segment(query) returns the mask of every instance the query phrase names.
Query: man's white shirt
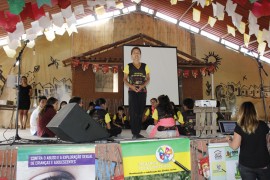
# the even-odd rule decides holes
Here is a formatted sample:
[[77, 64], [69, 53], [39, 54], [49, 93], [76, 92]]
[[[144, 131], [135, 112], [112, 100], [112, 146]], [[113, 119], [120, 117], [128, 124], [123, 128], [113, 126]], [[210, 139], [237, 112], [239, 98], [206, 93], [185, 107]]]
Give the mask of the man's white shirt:
[[30, 117], [30, 131], [31, 135], [35, 135], [37, 131], [37, 126], [39, 113], [41, 109], [41, 108], [39, 105], [32, 113]]

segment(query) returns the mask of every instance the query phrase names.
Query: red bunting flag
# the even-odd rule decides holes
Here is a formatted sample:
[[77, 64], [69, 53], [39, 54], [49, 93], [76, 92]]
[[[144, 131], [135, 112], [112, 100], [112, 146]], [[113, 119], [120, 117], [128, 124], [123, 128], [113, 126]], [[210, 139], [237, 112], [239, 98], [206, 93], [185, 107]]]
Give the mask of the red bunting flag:
[[109, 72], [109, 66], [107, 65], [103, 65], [102, 68], [102, 72], [105, 74]]
[[208, 72], [211, 74], [215, 72], [215, 66], [214, 65], [210, 65], [212, 66], [208, 67]]
[[178, 75], [178, 77], [182, 77], [182, 69], [178, 69], [177, 71]]
[[5, 26], [3, 26], [6, 31], [11, 33], [15, 31], [16, 29], [16, 25], [19, 21], [20, 23], [20, 17], [17, 15], [11, 14], [11, 13], [7, 11], [6, 13], [6, 17], [5, 19], [6, 23], [5, 24], [4, 22]]
[[113, 66], [112, 69], [112, 73], [116, 73], [114, 74], [118, 73], [118, 66]]
[[188, 78], [190, 74], [190, 71], [188, 70], [183, 70], [183, 76], [184, 78]]
[[61, 9], [65, 9], [69, 6], [71, 5], [71, 1], [69, 0], [58, 0], [58, 5]]
[[99, 64], [93, 64], [92, 67], [93, 72], [96, 73], [99, 69]]
[[201, 68], [200, 71], [202, 75], [202, 76], [206, 76], [207, 72], [207, 68], [205, 67], [203, 68]]
[[254, 15], [255, 16], [258, 18], [259, 18], [263, 16], [269, 16], [270, 14], [270, 4], [267, 0], [263, 0], [262, 3], [256, 2], [254, 3], [252, 8], [252, 12]]
[[242, 6], [246, 6], [245, 5], [247, 2], [247, 0], [234, 0], [232, 1]]
[[45, 12], [43, 8], [43, 7], [38, 8], [38, 7], [37, 3], [34, 3], [28, 2], [23, 10], [20, 14], [20, 18], [21, 16], [22, 20], [24, 20], [28, 17], [34, 20], [37, 20], [43, 16], [45, 16]]
[[84, 71], [88, 69], [90, 64], [90, 62], [83, 62], [82, 65], [82, 70]]
[[194, 69], [193, 71], [192, 69], [192, 76], [195, 78], [197, 78], [199, 74], [199, 73], [198, 69]]
[[72, 62], [72, 67], [75, 68], [78, 66], [79, 66], [80, 62], [81, 61], [77, 59], [73, 59]]

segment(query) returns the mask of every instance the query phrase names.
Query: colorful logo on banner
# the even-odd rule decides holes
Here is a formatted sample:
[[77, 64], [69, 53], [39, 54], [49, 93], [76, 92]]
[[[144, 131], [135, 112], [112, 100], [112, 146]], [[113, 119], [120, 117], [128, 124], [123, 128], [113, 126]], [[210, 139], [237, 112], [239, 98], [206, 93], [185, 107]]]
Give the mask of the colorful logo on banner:
[[209, 154], [210, 171], [211, 179], [215, 179], [219, 180], [224, 179], [228, 179], [232, 180], [241, 179], [240, 174], [238, 168], [239, 150], [235, 150], [231, 149], [228, 145], [228, 143], [212, 143], [214, 144], [209, 144], [208, 148]]
[[158, 177], [161, 178], [161, 174], [166, 174], [166, 177], [175, 178], [190, 178], [191, 161], [190, 160], [190, 140], [187, 138], [180, 138], [176, 139], [172, 139], [154, 140], [125, 142], [121, 142], [122, 153], [123, 159], [124, 173], [125, 179], [127, 179], [136, 176], [149, 176], [154, 179]]
[[53, 179], [64, 179], [69, 180], [80, 179], [82, 180], [95, 179], [95, 149], [94, 145], [72, 145], [66, 146], [59, 145], [57, 146], [52, 145], [48, 146], [32, 146], [20, 147], [18, 148], [17, 169], [17, 180], [44, 179], [50, 178]]

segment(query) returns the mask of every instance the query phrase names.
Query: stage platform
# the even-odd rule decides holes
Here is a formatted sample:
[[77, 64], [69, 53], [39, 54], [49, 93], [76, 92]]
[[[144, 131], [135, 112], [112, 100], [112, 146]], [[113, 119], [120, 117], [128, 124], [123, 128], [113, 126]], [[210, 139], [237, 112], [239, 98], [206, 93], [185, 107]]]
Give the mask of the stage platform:
[[[189, 163], [185, 164], [189, 172], [189, 179], [204, 179], [203, 176], [199, 175], [198, 164], [198, 160], [208, 155], [207, 147], [208, 143], [225, 142], [225, 137], [205, 138], [195, 138], [197, 137], [190, 138], [182, 136], [182, 138], [162, 139], [142, 139], [132, 140], [132, 135], [130, 130], [123, 130], [121, 134], [115, 138], [115, 141], [100, 141], [93, 143], [88, 143], [78, 144], [57, 140], [57, 138], [40, 138], [35, 136], [31, 136], [29, 129], [23, 130], [18, 130], [20, 138], [24, 138], [20, 141], [16, 141], [14, 144], [10, 144], [16, 133], [15, 129], [0, 129], [0, 180], [5, 179], [11, 180], [15, 179], [32, 180], [43, 179], [37, 175], [44, 173], [43, 177], [48, 176], [43, 170], [38, 171], [34, 171], [26, 173], [25, 167], [30, 167], [32, 162], [34, 166], [35, 161], [31, 162], [24, 159], [23, 157], [23, 153], [28, 153], [32, 150], [34, 155], [38, 150], [43, 153], [55, 149], [56, 154], [74, 154], [69, 152], [73, 149], [75, 152], [81, 150], [83, 155], [86, 148], [92, 147], [95, 161], [95, 176], [93, 179], [103, 179], [108, 180], [113, 179], [123, 179], [125, 174], [123, 170], [123, 159], [128, 160], [124, 156], [129, 153], [128, 149], [122, 152], [124, 142], [132, 142], [140, 144], [141, 151], [146, 151], [150, 148], [146, 148], [152, 143], [168, 142], [178, 142], [179, 140], [188, 140], [188, 147], [189, 145], [187, 156]], [[76, 179], [81, 180], [89, 180], [89, 176], [83, 176], [82, 173], [75, 172], [75, 168], [71, 167], [59, 168], [54, 173], [55, 177], [60, 172], [67, 171], [73, 174], [74, 179], [70, 178], [70, 180]], [[147, 136], [145, 131], [141, 131], [141, 135]], [[134, 179], [134, 177], [125, 177], [125, 179]], [[140, 162], [141, 161], [136, 158], [132, 160]], [[39, 169], [39, 167], [34, 167], [31, 169]], [[138, 179], [144, 179], [142, 174], [142, 178], [135, 177]], [[177, 152], [175, 152], [175, 156], [178, 157]], [[176, 144], [177, 148], [181, 146]], [[155, 177], [149, 176], [150, 179]], [[31, 156], [33, 158], [39, 158]], [[50, 156], [51, 159], [54, 156]], [[20, 178], [16, 178], [17, 175]], [[32, 178], [36, 176], [36, 179]], [[57, 152], [57, 150], [62, 152]], [[163, 178], [167, 176], [163, 176]]]

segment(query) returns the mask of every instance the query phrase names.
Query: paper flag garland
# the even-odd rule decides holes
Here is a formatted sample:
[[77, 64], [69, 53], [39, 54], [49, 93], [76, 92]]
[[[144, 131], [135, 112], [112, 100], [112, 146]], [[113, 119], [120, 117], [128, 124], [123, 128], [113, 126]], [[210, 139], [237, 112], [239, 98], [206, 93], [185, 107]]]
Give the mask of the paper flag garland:
[[74, 14], [76, 15], [85, 14], [84, 9], [84, 7], [82, 3], [81, 5], [75, 6], [74, 9]]
[[25, 1], [23, 0], [8, 0], [9, 8], [10, 13], [17, 15], [19, 15], [22, 11], [25, 5]]
[[43, 7], [38, 8], [38, 7], [37, 3], [33, 3], [29, 2], [30, 3], [26, 3], [26, 5], [22, 12], [20, 14], [21, 19], [24, 20], [28, 17], [34, 20], [37, 20], [43, 16], [45, 16], [45, 13]]
[[39, 8], [44, 5], [49, 5], [51, 8], [52, 6], [51, 0], [37, 0], [38, 8]]
[[69, 0], [58, 0], [58, 5], [61, 9], [65, 9], [69, 6], [71, 5], [71, 1]]

